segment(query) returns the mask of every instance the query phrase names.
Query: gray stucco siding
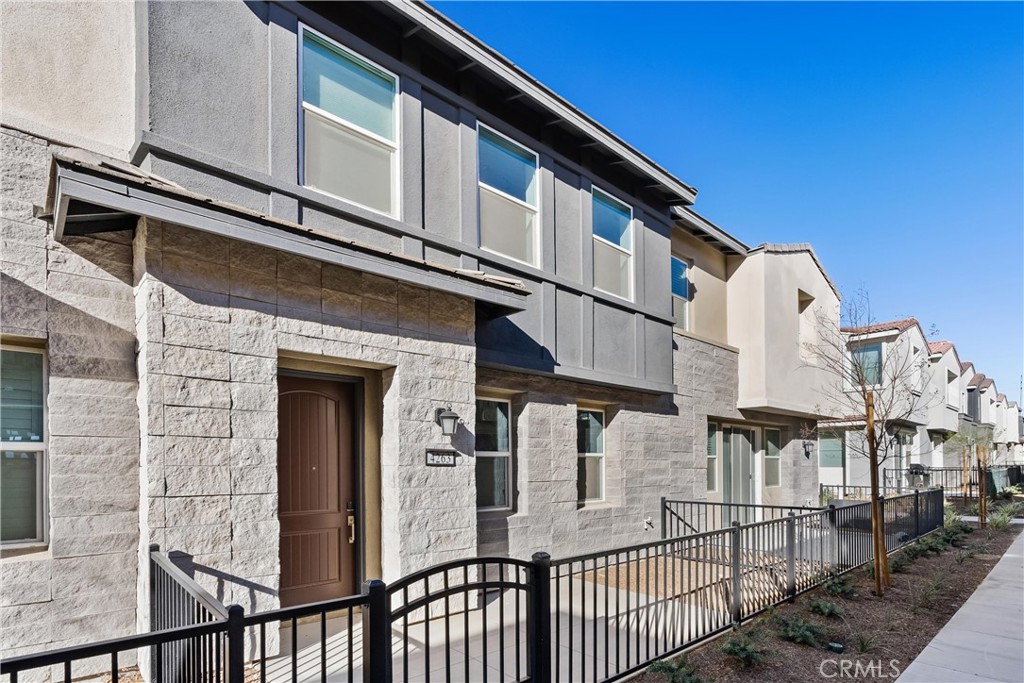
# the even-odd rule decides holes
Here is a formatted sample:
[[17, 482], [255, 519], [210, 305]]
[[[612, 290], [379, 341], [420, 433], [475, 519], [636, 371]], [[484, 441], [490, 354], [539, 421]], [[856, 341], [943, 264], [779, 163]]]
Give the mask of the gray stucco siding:
[[[449, 265], [504, 272], [513, 277], [555, 283], [548, 296], [530, 296], [529, 309], [508, 324], [528, 339], [510, 340], [483, 330], [481, 344], [531, 360], [590, 371], [629, 387], [672, 373], [667, 354], [646, 346], [648, 323], [631, 323], [631, 340], [621, 333], [587, 353], [574, 340], [590, 338], [604, 318], [624, 319], [637, 312], [670, 330], [668, 287], [668, 207], [651, 208], [624, 188], [616, 187], [531, 136], [476, 106], [470, 93], [459, 94], [418, 71], [414, 55], [406, 64], [300, 5], [199, 3], [185, 8], [169, 3], [153, 3], [148, 14], [151, 131], [144, 132], [135, 158], [153, 171], [193, 190], [399, 253], [430, 258]], [[383, 216], [301, 185], [297, 65], [301, 22], [399, 75], [401, 202], [397, 217]], [[541, 259], [536, 269], [479, 248], [476, 131], [478, 122], [486, 123], [539, 154]], [[620, 300], [593, 290], [590, 191], [593, 183], [634, 207], [634, 302]], [[584, 297], [621, 312], [587, 316]], [[231, 40], [216, 39], [206, 27], [231, 24]]]

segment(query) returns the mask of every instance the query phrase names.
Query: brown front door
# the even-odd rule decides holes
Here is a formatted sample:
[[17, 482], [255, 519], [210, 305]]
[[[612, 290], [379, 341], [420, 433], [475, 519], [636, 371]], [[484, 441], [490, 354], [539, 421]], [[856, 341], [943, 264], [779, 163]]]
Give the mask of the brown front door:
[[356, 593], [355, 495], [354, 438], [355, 424], [353, 384], [325, 380], [281, 376], [279, 380], [279, 416], [278, 461], [281, 578], [280, 601], [283, 607], [350, 595]]

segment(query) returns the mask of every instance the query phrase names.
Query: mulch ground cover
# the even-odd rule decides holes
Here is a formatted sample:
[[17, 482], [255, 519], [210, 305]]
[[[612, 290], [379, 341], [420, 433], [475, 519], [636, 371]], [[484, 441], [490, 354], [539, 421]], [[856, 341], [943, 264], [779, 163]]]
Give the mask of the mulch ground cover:
[[[873, 666], [873, 678], [894, 679], [917, 656], [975, 590], [1023, 528], [1017, 525], [1001, 530], [965, 525], [973, 530], [961, 536], [958, 545], [932, 548], [917, 558], [894, 559], [906, 550], [891, 556], [892, 584], [881, 598], [873, 595], [874, 581], [867, 568], [859, 568], [843, 576], [833, 590], [845, 588], [853, 593], [844, 597], [820, 587], [758, 617], [731, 632], [668, 662], [670, 671], [646, 671], [637, 680], [647, 683], [730, 683], [803, 683], [840, 677], [839, 667], [849, 667], [846, 679], [852, 678], [858, 661], [862, 672]], [[813, 644], [787, 641], [780, 634], [788, 628], [790, 637], [813, 641]], [[838, 608], [838, 615], [826, 616], [811, 610], [812, 604], [825, 612]], [[751, 663], [726, 653], [725, 649], [746, 654]], [[844, 646], [841, 654], [826, 649], [830, 642]], [[935, 547], [943, 544], [924, 540]]]

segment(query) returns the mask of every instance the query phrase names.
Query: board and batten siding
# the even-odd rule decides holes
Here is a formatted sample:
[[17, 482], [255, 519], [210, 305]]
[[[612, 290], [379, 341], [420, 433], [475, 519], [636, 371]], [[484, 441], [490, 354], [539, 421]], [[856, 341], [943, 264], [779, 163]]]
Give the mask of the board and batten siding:
[[[473, 103], [470, 92], [464, 96], [422, 74], [411, 58], [404, 62], [302, 6], [202, 2], [190, 4], [187, 12], [171, 3], [149, 4], [147, 73], [150, 129], [142, 133], [135, 161], [189, 189], [396, 252], [519, 279], [531, 290], [527, 310], [494, 321], [481, 314], [477, 338], [481, 364], [548, 372], [572, 378], [656, 391], [672, 391], [669, 206], [648, 206], [625, 188], [617, 187]], [[399, 199], [396, 217], [385, 216], [299, 185], [298, 54], [302, 26], [308, 26], [398, 75], [399, 138]], [[536, 268], [479, 248], [478, 231], [477, 124], [486, 124], [539, 156], [539, 260]], [[593, 185], [631, 206], [634, 215], [633, 302], [594, 290], [590, 198]], [[230, 33], [214, 35], [205, 28], [217, 25]], [[205, 78], [193, 78], [200, 65]]]

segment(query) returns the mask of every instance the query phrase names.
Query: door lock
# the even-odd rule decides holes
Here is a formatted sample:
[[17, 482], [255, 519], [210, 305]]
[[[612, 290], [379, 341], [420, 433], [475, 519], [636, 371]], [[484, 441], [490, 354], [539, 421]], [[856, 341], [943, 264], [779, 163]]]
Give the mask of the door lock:
[[347, 518], [347, 522], [349, 533], [348, 542], [353, 545], [356, 541], [356, 521], [354, 515], [349, 515]]

